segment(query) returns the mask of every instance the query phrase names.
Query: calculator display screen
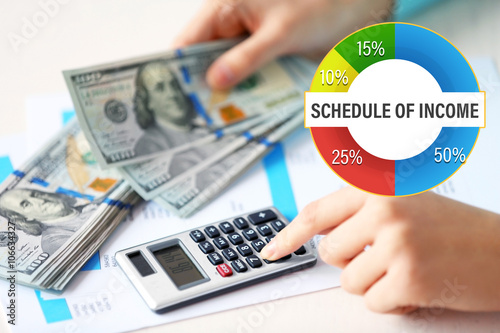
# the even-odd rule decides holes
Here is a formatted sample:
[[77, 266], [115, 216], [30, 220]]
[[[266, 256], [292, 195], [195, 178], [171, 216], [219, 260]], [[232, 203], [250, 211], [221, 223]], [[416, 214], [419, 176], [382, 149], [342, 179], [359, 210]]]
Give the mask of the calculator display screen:
[[167, 274], [178, 288], [182, 288], [184, 286], [200, 280], [204, 280], [204, 277], [196, 267], [193, 262], [179, 245], [174, 245], [152, 252]]

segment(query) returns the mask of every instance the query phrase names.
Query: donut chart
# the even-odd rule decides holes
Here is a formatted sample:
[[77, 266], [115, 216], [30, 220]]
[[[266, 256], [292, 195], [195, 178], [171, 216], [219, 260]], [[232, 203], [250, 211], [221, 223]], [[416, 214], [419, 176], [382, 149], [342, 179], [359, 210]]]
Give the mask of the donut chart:
[[[364, 149], [356, 140], [348, 127], [337, 127], [305, 126], [310, 128], [312, 137], [319, 152], [325, 161], [334, 172], [348, 183], [363, 190], [376, 194], [390, 196], [405, 196], [427, 191], [448, 179], [465, 163], [473, 148], [482, 126], [443, 126], [436, 138], [427, 148], [414, 156], [402, 159], [388, 159], [377, 156]], [[436, 80], [442, 93], [480, 93], [478, 82], [468, 62], [458, 50], [444, 38], [431, 30], [415, 25], [403, 23], [382, 23], [362, 29], [348, 36], [334, 47], [323, 60], [315, 73], [309, 92], [347, 93], [355, 80], [363, 71], [379, 62], [390, 60], [404, 60], [422, 67]], [[326, 77], [333, 84], [325, 84], [325, 73], [331, 75]], [[380, 84], [384, 84], [382, 77]]]

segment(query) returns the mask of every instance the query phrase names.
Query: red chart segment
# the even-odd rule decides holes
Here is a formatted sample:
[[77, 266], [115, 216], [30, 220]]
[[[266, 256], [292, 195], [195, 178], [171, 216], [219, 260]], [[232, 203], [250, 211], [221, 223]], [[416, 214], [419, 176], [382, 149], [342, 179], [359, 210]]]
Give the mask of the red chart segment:
[[[325, 161], [336, 174], [352, 185], [369, 192], [394, 196], [395, 194], [395, 161], [382, 159], [367, 152], [356, 143], [349, 131], [347, 127], [339, 127], [335, 128], [325, 127], [311, 127], [310, 129], [318, 150]], [[362, 163], [358, 164], [356, 159], [348, 154], [353, 151], [362, 159]], [[343, 159], [334, 152], [336, 149], [341, 156], [343, 150], [347, 155], [347, 164], [345, 158]]]

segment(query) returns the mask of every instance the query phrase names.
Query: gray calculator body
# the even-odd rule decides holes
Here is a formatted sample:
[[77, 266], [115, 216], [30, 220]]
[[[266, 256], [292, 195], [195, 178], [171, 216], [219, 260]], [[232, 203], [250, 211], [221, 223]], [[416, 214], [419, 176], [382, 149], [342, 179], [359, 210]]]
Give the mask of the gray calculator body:
[[256, 283], [312, 266], [317, 262], [316, 252], [309, 243], [290, 255], [274, 262], [264, 261], [259, 254], [260, 250], [275, 235], [290, 222], [273, 206], [261, 210], [240, 215], [219, 221], [191, 230], [119, 251], [115, 254], [117, 262], [147, 304], [153, 311], [162, 313]]

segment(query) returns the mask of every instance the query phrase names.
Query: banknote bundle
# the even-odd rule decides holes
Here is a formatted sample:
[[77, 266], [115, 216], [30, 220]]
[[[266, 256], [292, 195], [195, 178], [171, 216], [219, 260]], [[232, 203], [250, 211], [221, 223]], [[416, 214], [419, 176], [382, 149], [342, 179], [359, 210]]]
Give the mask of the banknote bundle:
[[311, 80], [316, 66], [299, 57], [285, 57], [269, 63], [232, 90], [216, 91], [209, 88], [204, 79], [210, 63], [240, 40], [226, 40], [197, 45], [156, 55], [63, 72], [76, 110], [78, 121], [71, 122], [50, 142], [24, 165], [12, 173], [0, 186], [0, 277], [40, 289], [62, 290], [128, 214], [132, 206], [143, 200], [152, 200], [181, 217], [189, 216], [211, 201], [270, 150], [272, 146], [303, 123], [303, 92]]
[[104, 169], [116, 169], [137, 193], [145, 200], [153, 200], [180, 217], [190, 216], [216, 196], [266, 153], [270, 147], [300, 125], [303, 114], [303, 92], [307, 89], [316, 68], [307, 61], [298, 57], [284, 57], [269, 63], [231, 90], [219, 91], [210, 89], [205, 80], [206, 72], [211, 63], [240, 40], [225, 40], [200, 44], [150, 56], [73, 70], [65, 71], [64, 76], [73, 100], [81, 128], [88, 140], [98, 163]]
[[140, 199], [116, 169], [103, 170], [99, 167], [78, 122], [73, 121], [23, 166], [13, 172], [0, 186], [0, 277], [40, 289], [62, 290], [73, 276], [89, 259]]

